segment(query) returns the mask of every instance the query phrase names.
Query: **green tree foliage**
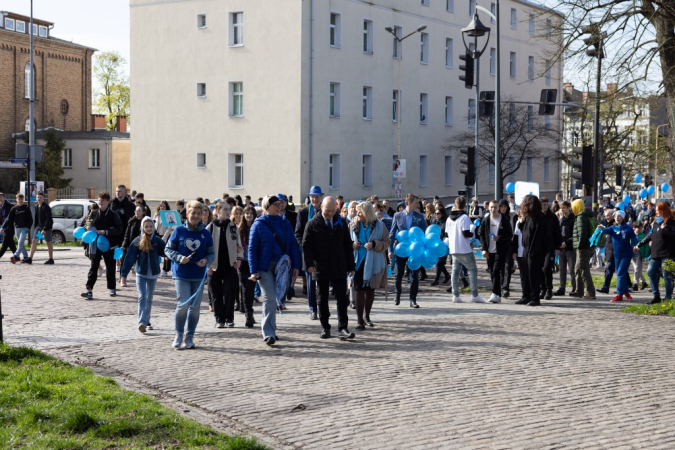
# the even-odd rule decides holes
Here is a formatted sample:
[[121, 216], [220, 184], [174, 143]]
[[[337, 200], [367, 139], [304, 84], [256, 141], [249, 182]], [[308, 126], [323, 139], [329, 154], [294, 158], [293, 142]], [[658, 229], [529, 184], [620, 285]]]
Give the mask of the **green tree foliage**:
[[130, 122], [130, 92], [129, 81], [120, 68], [127, 62], [118, 52], [103, 52], [95, 56], [94, 75], [100, 87], [95, 97], [95, 108], [98, 113], [106, 115], [106, 124], [108, 130], [114, 130], [116, 125], [117, 116], [126, 116], [129, 124]]
[[69, 187], [72, 179], [63, 178], [64, 172], [62, 165], [62, 153], [65, 148], [65, 141], [58, 130], [52, 127], [48, 127], [43, 133], [43, 139], [45, 140], [44, 155], [43, 161], [36, 164], [36, 172], [37, 180], [44, 181], [46, 189], [52, 187], [58, 189]]

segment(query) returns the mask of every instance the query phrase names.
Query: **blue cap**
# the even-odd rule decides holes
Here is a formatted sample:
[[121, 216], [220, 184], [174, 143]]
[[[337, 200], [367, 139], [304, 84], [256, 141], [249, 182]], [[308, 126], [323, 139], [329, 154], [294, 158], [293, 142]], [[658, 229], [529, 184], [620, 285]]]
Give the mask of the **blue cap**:
[[287, 197], [283, 194], [279, 193], [275, 196], [279, 199], [278, 200], [288, 201]]
[[309, 191], [308, 195], [324, 195], [320, 186], [312, 186]]

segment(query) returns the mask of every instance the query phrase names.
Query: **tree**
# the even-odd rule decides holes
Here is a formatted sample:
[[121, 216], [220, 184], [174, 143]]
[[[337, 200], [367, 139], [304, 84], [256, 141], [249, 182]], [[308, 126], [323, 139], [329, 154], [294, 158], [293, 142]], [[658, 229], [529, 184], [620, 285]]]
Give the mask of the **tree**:
[[100, 87], [95, 99], [95, 107], [98, 113], [106, 115], [106, 126], [108, 130], [114, 130], [116, 126], [117, 116], [126, 116], [129, 123], [130, 121], [130, 90], [128, 78], [122, 72], [121, 68], [127, 61], [117, 52], [104, 52], [97, 55], [94, 67], [94, 75]]
[[[530, 110], [528, 106], [510, 103], [508, 98], [501, 102], [500, 119], [500, 157], [501, 177], [500, 184], [502, 192], [505, 182], [511, 175], [516, 174], [523, 164], [529, 158], [538, 158], [549, 157], [553, 161], [559, 158], [558, 146], [559, 132], [553, 125], [546, 125], [544, 119], [535, 114], [536, 105]], [[493, 117], [480, 118], [478, 154], [478, 163], [477, 172], [488, 175], [490, 166], [495, 164], [495, 121]], [[455, 151], [475, 145], [475, 133], [473, 129], [468, 129], [454, 136], [442, 148], [447, 151]], [[478, 176], [479, 182], [485, 176]]]
[[43, 161], [36, 164], [36, 179], [45, 182], [45, 188], [52, 187], [58, 189], [69, 187], [72, 180], [63, 178], [64, 172], [62, 165], [62, 154], [65, 149], [65, 141], [61, 136], [59, 131], [52, 125], [43, 131], [43, 138], [45, 141]]

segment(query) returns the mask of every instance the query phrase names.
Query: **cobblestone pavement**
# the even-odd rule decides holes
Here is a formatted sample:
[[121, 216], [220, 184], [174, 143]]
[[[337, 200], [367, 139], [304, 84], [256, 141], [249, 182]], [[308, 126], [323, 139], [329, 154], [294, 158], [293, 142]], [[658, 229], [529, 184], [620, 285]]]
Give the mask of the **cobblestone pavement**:
[[[39, 252], [32, 266], [0, 263], [5, 335], [8, 343], [32, 345], [69, 361], [92, 366], [131, 381], [161, 396], [176, 399], [228, 423], [231, 430], [255, 435], [274, 448], [332, 449], [411, 448], [504, 449], [603, 448], [612, 449], [675, 448], [675, 432], [669, 420], [675, 415], [675, 390], [667, 389], [667, 381], [675, 370], [673, 318], [625, 315], [604, 296], [586, 302], [559, 297], [538, 308], [514, 305], [516, 293], [502, 304], [451, 304], [444, 286], [432, 287], [425, 281], [418, 299], [420, 309], [410, 309], [405, 301], [398, 307], [378, 294], [372, 317], [377, 326], [359, 333], [352, 342], [319, 339], [320, 325], [308, 318], [304, 301], [293, 299], [287, 312], [278, 318], [280, 343], [271, 349], [263, 343], [259, 329], [243, 328], [243, 315], [237, 316], [234, 329], [215, 329], [205, 305], [196, 337], [197, 350], [175, 351], [171, 347], [175, 294], [171, 279], [160, 279], [153, 307], [153, 331], [143, 335], [136, 328], [136, 293], [133, 281], [112, 300], [100, 280], [94, 291], [94, 302], [81, 299], [88, 263], [79, 249], [58, 253], [55, 266], [42, 266], [45, 255]], [[648, 293], [635, 294], [636, 301], [647, 301]], [[350, 310], [351, 329], [355, 328], [355, 312]], [[307, 409], [290, 412], [302, 403]]]

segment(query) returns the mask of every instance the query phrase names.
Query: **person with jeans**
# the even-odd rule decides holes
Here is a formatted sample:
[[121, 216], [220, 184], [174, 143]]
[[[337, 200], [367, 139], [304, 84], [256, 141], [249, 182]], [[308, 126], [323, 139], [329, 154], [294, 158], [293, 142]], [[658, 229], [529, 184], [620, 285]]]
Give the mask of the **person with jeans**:
[[[390, 259], [394, 257], [394, 248], [396, 244], [396, 236], [399, 231], [409, 230], [414, 227], [418, 227], [424, 232], [427, 226], [426, 218], [422, 213], [418, 212], [419, 208], [419, 197], [414, 194], [408, 193], [406, 197], [404, 210], [396, 213], [393, 218], [392, 225], [390, 232], [390, 238], [391, 244], [389, 254]], [[399, 305], [402, 289], [402, 280], [408, 258], [402, 257], [395, 255], [397, 270], [395, 281], [395, 286], [396, 294], [395, 305]], [[419, 286], [420, 268], [411, 271], [412, 275], [412, 282], [410, 288], [410, 307], [415, 308], [419, 308], [416, 299]]]
[[246, 316], [245, 327], [251, 328], [255, 325], [253, 305], [256, 282], [250, 279], [251, 275], [248, 259], [248, 250], [250, 230], [257, 216], [255, 208], [249, 205], [244, 208], [243, 217], [238, 227], [243, 249], [243, 258], [239, 270], [239, 279], [242, 286], [242, 301]]
[[29, 229], [32, 227], [33, 221], [32, 215], [28, 205], [24, 203], [24, 194], [16, 194], [16, 205], [11, 209], [5, 225], [14, 227], [18, 236], [18, 250], [16, 250], [12, 258], [12, 263], [14, 263], [21, 260], [21, 255], [23, 255], [23, 260], [29, 264], [31, 263], [28, 257], [28, 253], [25, 246], [26, 237]]
[[337, 212], [336, 200], [331, 196], [323, 198], [321, 209], [308, 223], [305, 229], [302, 246], [305, 265], [308, 271], [316, 281], [319, 292], [318, 304], [320, 321], [323, 329], [320, 335], [322, 339], [330, 338], [329, 309], [328, 303], [330, 286], [332, 285], [337, 302], [339, 339], [344, 340], [354, 338], [355, 334], [348, 330], [348, 316], [347, 275], [354, 276], [355, 268], [355, 261], [353, 255], [353, 244], [347, 224]]
[[[187, 221], [185, 225], [176, 227], [168, 241], [165, 251], [166, 256], [172, 261], [172, 274], [175, 284], [177, 296], [177, 305], [174, 316], [175, 322], [175, 338], [171, 346], [177, 349], [194, 349], [195, 345], [193, 340], [200, 315], [200, 308], [206, 271], [205, 267], [213, 262], [215, 258], [215, 251], [212, 236], [201, 221], [205, 206], [199, 201], [190, 201], [186, 208]], [[187, 330], [184, 328], [187, 321]]]
[[446, 232], [449, 244], [449, 251], [452, 258], [452, 282], [453, 303], [462, 303], [459, 287], [459, 279], [462, 266], [468, 270], [469, 274], [469, 280], [472, 296], [471, 301], [475, 303], [485, 303], [486, 301], [478, 294], [477, 275], [477, 267], [474, 254], [470, 243], [474, 236], [474, 227], [470, 219], [465, 212], [466, 205], [466, 201], [464, 197], [457, 197], [452, 210], [446, 223]]
[[562, 241], [559, 249], [560, 281], [560, 285], [558, 290], [553, 293], [557, 296], [565, 295], [567, 280], [567, 275], [568, 267], [571, 281], [572, 292], [576, 292], [576, 280], [574, 274], [574, 269], [576, 262], [576, 254], [573, 245], [573, 232], [575, 219], [575, 215], [571, 210], [571, 204], [567, 201], [561, 202], [561, 215], [559, 219]]
[[154, 221], [150, 218], [145, 216], [141, 225], [142, 235], [134, 239], [128, 249], [128, 253], [120, 272], [121, 279], [125, 280], [131, 268], [135, 266], [136, 280], [136, 285], [138, 293], [138, 328], [141, 333], [145, 333], [147, 329], [151, 329], [150, 319], [152, 303], [156, 283], [160, 273], [159, 257], [164, 256], [165, 243], [155, 232]]
[[[301, 249], [306, 225], [320, 210], [322, 201], [324, 195], [320, 186], [312, 186], [308, 194], [310, 204], [305, 208], [301, 209], [298, 213], [296, 226], [294, 231], [298, 247]], [[313, 321], [318, 319], [318, 315], [316, 291], [316, 285], [310, 273], [306, 271], [306, 267], [303, 267], [305, 275], [306, 283], [308, 304], [310, 312], [310, 317]], [[304, 263], [304, 257], [302, 262]]]
[[[594, 250], [590, 243], [591, 236], [597, 224], [597, 222], [592, 211], [586, 208], [583, 200], [577, 199], [571, 205], [575, 218], [573, 231], [572, 244], [577, 253], [575, 266], [576, 290], [570, 293], [570, 296], [579, 298], [592, 299], [596, 299], [596, 292], [590, 270], [591, 260]], [[584, 296], [584, 285], [587, 293]]]
[[637, 245], [634, 250], [637, 250], [651, 242], [651, 258], [648, 265], [647, 274], [650, 281], [653, 297], [650, 303], [654, 304], [662, 302], [659, 287], [660, 278], [662, 274], [665, 281], [665, 298], [668, 299], [672, 298], [673, 292], [673, 274], [664, 267], [664, 260], [675, 258], [675, 219], [668, 203], [664, 202], [660, 202], [656, 205], [655, 214], [655, 221], [651, 233], [641, 241]]
[[505, 263], [509, 255], [513, 233], [508, 215], [500, 213], [497, 200], [491, 200], [488, 206], [489, 214], [481, 223], [478, 232], [479, 239], [481, 243], [483, 257], [487, 259], [487, 265], [490, 273], [492, 284], [492, 293], [488, 302], [495, 303], [500, 303], [502, 294], [502, 280], [504, 279]]

